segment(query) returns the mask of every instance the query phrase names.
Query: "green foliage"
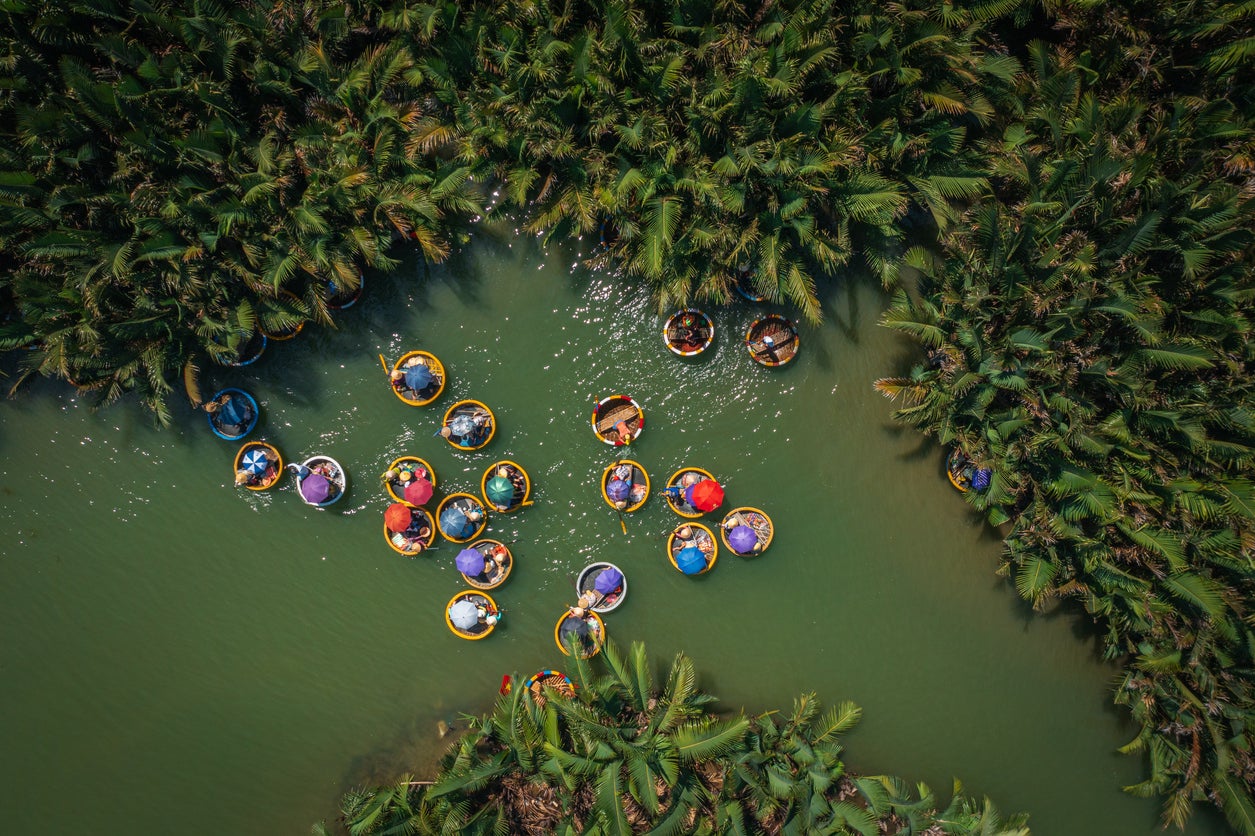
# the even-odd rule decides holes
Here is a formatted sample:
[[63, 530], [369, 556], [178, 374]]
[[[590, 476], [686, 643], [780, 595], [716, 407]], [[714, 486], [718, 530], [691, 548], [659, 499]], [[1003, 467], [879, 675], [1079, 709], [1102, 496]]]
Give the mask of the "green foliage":
[[[705, 709], [713, 698], [697, 691], [690, 660], [679, 655], [658, 681], [667, 683], [663, 692], [654, 688], [653, 666], [639, 642], [625, 655], [611, 642], [599, 657], [610, 673], [604, 677], [583, 664], [574, 701], [547, 689], [542, 701], [521, 687], [498, 699], [491, 714], [470, 723], [470, 730], [452, 746], [433, 782], [410, 782], [408, 776], [394, 787], [346, 794], [338, 824], [351, 834], [518, 833], [656, 834], [775, 833], [845, 833], [916, 832], [1024, 836], [1022, 815], [1004, 821], [987, 800], [982, 810], [956, 784], [949, 807], [939, 814], [932, 793], [922, 784], [913, 790], [897, 778], [858, 779], [845, 772], [839, 735], [855, 725], [862, 711], [850, 701], [825, 711], [812, 693], [798, 698], [783, 724], [773, 719], [774, 712], [754, 717], [717, 717]], [[685, 719], [679, 726], [659, 719], [666, 715]], [[553, 757], [548, 763], [538, 756], [538, 747]], [[315, 826], [314, 833], [331, 832], [325, 823]]]

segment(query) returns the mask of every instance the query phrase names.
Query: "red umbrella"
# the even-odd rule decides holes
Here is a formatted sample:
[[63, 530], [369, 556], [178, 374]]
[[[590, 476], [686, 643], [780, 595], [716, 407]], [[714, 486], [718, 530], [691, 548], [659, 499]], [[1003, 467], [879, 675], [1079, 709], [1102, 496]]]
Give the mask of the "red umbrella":
[[431, 497], [433, 492], [433, 487], [428, 480], [421, 478], [416, 478], [411, 480], [404, 490], [404, 497], [406, 501], [416, 506], [421, 505], [428, 501]]
[[385, 511], [385, 524], [390, 531], [397, 532], [404, 532], [410, 525], [412, 521], [412, 513], [410, 508], [406, 505], [402, 503], [391, 503]]
[[713, 510], [723, 503], [724, 497], [724, 490], [717, 482], [711, 479], [705, 479], [688, 488], [686, 495], [686, 499], [691, 506], [700, 511], [705, 512]]

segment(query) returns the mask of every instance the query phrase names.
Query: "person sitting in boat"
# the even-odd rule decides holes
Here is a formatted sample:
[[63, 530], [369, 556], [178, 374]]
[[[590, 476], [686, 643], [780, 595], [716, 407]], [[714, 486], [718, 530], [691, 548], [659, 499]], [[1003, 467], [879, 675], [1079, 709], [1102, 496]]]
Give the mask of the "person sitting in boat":
[[413, 528], [408, 529], [403, 536], [403, 543], [398, 544], [406, 551], [417, 554], [426, 548], [426, 542], [431, 535], [431, 531], [430, 527], [420, 523], [416, 533]]
[[[228, 392], [203, 404], [203, 409], [213, 417], [215, 423], [221, 431], [229, 435], [240, 435], [252, 420], [253, 416], [253, 409], [248, 400], [243, 398], [239, 399], [234, 408], [226, 413], [218, 414], [235, 399], [232, 393]], [[237, 418], [234, 422], [228, 421], [227, 415]]]
[[629, 496], [629, 504], [634, 505], [638, 504], [646, 498], [648, 491], [647, 485], [642, 482], [632, 484]]
[[774, 362], [779, 362], [779, 357], [775, 352], [776, 344], [773, 338], [769, 335], [765, 335], [755, 349], [755, 353], [764, 355]]
[[620, 444], [627, 445], [633, 440], [633, 432], [627, 421], [620, 421], [615, 425], [614, 429], [618, 436]]
[[472, 505], [464, 509], [464, 514], [469, 521], [473, 523], [478, 523], [484, 518], [484, 512], [476, 505]]
[[661, 494], [665, 497], [678, 503], [683, 502], [683, 489], [677, 485], [669, 486], [662, 489]]
[[408, 390], [405, 381], [405, 373], [403, 369], [397, 368], [390, 373], [390, 382], [396, 392], [400, 394], [405, 394]]
[[246, 469], [236, 470], [235, 477], [235, 486], [245, 486], [257, 484], [257, 478], [252, 472]]

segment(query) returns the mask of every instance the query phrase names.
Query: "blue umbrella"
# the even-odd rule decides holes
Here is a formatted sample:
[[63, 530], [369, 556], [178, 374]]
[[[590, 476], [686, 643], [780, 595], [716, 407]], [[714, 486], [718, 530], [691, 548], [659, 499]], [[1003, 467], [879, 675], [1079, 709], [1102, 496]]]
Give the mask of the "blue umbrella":
[[707, 563], [705, 555], [700, 548], [693, 546], [688, 546], [679, 551], [675, 556], [675, 563], [684, 574], [691, 575], [697, 574], [706, 569]]
[[472, 577], [477, 576], [483, 573], [485, 565], [485, 561], [483, 555], [476, 549], [468, 548], [460, 551], [456, 558], [456, 566], [459, 572]]
[[434, 378], [429, 368], [424, 364], [420, 363], [406, 368], [404, 375], [405, 383], [406, 387], [414, 391], [420, 391], [429, 385]]
[[448, 613], [450, 621], [457, 628], [467, 630], [475, 626], [478, 622], [478, 607], [469, 600], [462, 599], [457, 601], [449, 608]]
[[473, 529], [473, 525], [463, 510], [455, 506], [449, 506], [441, 514], [439, 520], [440, 526], [447, 535], [456, 538], [465, 538]]
[[728, 542], [734, 552], [741, 554], [750, 553], [758, 543], [758, 539], [754, 531], [749, 526], [743, 525], [737, 525], [728, 533]]
[[240, 398], [232, 397], [218, 410], [218, 416], [222, 424], [227, 425], [241, 425], [246, 424], [249, 418], [247, 404]]
[[631, 486], [628, 482], [615, 478], [609, 481], [606, 488], [608, 497], [614, 501], [622, 501], [627, 500], [630, 495], [631, 490]]
[[259, 475], [263, 474], [269, 465], [269, 460], [264, 450], [255, 448], [243, 454], [242, 463], [243, 469], [254, 475]]
[[977, 469], [973, 474], [971, 478], [971, 486], [978, 492], [983, 491], [989, 486], [990, 482], [991, 471], [987, 469]]
[[622, 573], [618, 570], [612, 567], [603, 570], [596, 578], [594, 582], [594, 589], [598, 592], [604, 594], [610, 593], [617, 589], [622, 585], [623, 577]]
[[469, 436], [473, 431], [475, 427], [475, 423], [471, 415], [466, 413], [461, 413], [452, 418], [449, 425], [452, 434], [461, 437]]

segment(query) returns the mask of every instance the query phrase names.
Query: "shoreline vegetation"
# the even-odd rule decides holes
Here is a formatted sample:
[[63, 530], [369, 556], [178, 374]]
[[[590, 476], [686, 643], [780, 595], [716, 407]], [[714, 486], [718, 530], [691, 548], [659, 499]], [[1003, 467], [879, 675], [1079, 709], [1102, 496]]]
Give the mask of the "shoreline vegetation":
[[357, 287], [364, 270], [389, 271], [401, 246], [438, 261], [467, 239], [467, 225], [493, 211], [512, 212], [544, 240], [599, 236], [594, 265], [610, 265], [669, 307], [730, 301], [737, 282], [817, 323], [820, 282], [870, 280], [896, 292], [882, 323], [919, 342], [924, 360], [874, 384], [901, 406], [896, 415], [988, 471], [989, 484], [964, 496], [1007, 540], [1002, 571], [1037, 609], [1067, 603], [1099, 625], [1106, 655], [1125, 666], [1114, 696], [1141, 728], [1124, 750], [1145, 759], [1148, 777], [1127, 791], [1162, 800], [1164, 824], [1183, 826], [1196, 802], [1218, 806], [1236, 832], [1255, 834], [1255, 365], [1251, 231], [1255, 226], [1255, 14], [1242, 2], [973, 0], [969, 2], [687, 2], [389, 3], [318, 0], [223, 4], [106, 0], [63, 6], [13, 0], [0, 13], [0, 348], [16, 356], [15, 390], [33, 374], [65, 380], [102, 405], [132, 393], [169, 424], [168, 400], [181, 385], [196, 405], [202, 369], [235, 363], [259, 332], [301, 339], [304, 323], [334, 327], [329, 301]]
[[715, 714], [710, 708], [715, 698], [698, 690], [694, 664], [682, 654], [675, 658], [658, 684], [642, 643], [634, 643], [625, 655], [611, 640], [596, 661], [571, 654], [572, 696], [545, 687], [537, 694], [517, 683], [484, 717], [466, 717], [470, 727], [451, 747], [433, 781], [400, 778], [394, 786], [347, 793], [338, 820], [314, 825], [313, 834], [439, 833], [478, 834], [623, 834], [647, 832], [685, 834], [764, 833], [918, 833], [930, 836], [1028, 836], [1023, 814], [1004, 818], [987, 798], [981, 804], [964, 795], [956, 780], [951, 801], [942, 810], [929, 787], [890, 776], [857, 776], [844, 769], [840, 736], [858, 723], [862, 709], [848, 701], [824, 710], [813, 693], [797, 697], [790, 712], [771, 711], [755, 716]]

